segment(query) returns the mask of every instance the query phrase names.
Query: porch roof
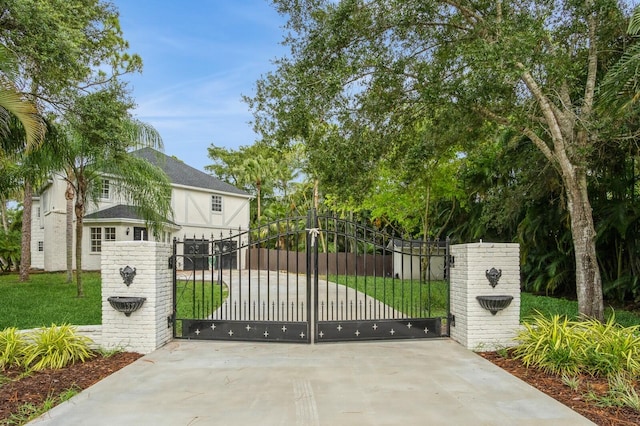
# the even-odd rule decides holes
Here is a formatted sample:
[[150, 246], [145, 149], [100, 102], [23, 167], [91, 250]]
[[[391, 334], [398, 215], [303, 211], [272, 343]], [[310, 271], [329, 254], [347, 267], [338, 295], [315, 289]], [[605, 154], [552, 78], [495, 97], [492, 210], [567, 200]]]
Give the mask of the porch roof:
[[[144, 219], [136, 212], [136, 208], [134, 206], [124, 205], [118, 205], [94, 212], [85, 216], [83, 220], [108, 220], [110, 219], [143, 221]], [[166, 218], [162, 221], [170, 225], [176, 226], [178, 225], [174, 222]]]

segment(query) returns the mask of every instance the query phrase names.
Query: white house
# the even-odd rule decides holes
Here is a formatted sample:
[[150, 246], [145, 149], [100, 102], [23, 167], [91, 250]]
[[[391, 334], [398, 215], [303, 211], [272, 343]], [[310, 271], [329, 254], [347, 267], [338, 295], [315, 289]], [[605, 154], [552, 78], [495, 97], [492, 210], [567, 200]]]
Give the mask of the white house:
[[[145, 148], [131, 153], [159, 167], [167, 174], [172, 186], [171, 201], [174, 216], [166, 221], [161, 235], [149, 235], [144, 222], [136, 213], [133, 207], [123, 204], [113, 189], [115, 179], [104, 178], [100, 201], [95, 205], [89, 205], [84, 220], [82, 265], [85, 270], [99, 270], [102, 241], [151, 240], [169, 242], [175, 237], [182, 239], [209, 237], [248, 229], [250, 218], [250, 205], [251, 195], [231, 185], [221, 181], [178, 160], [150, 148]], [[66, 183], [61, 175], [53, 175], [33, 200], [32, 238], [31, 242], [32, 258], [32, 267], [49, 271], [66, 270], [66, 202], [65, 197]]]

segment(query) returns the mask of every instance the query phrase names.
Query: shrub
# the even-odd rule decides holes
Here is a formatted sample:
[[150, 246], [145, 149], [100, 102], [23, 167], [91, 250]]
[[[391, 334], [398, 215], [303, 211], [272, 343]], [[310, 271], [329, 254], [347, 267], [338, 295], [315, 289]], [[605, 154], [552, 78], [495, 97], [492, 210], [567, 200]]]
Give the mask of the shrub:
[[580, 372], [610, 377], [619, 374], [628, 374], [635, 376], [640, 375], [640, 326], [624, 327], [616, 323], [613, 315], [605, 324], [595, 320], [572, 321], [563, 316], [557, 315], [547, 318], [539, 314], [529, 322], [524, 323], [524, 330], [520, 332], [517, 338], [521, 344], [514, 349], [514, 354], [527, 366], [534, 366], [555, 374], [575, 375]]
[[530, 321], [523, 324], [525, 328], [516, 338], [522, 343], [514, 349], [515, 357], [521, 359], [525, 366], [536, 366], [547, 372], [557, 374], [576, 375], [580, 370], [580, 364], [578, 359], [579, 347], [579, 341], [575, 338], [574, 325], [565, 316], [555, 315], [549, 319], [539, 314]]
[[14, 326], [0, 331], [0, 369], [13, 366], [20, 366], [23, 354], [25, 342], [23, 337]]
[[615, 323], [615, 317], [611, 316], [605, 324], [592, 319], [581, 322], [580, 330], [584, 342], [581, 356], [586, 369], [589, 373], [594, 375], [611, 376], [626, 372], [634, 376], [640, 375], [640, 335], [638, 326], [628, 327], [623, 327]]
[[42, 328], [30, 333], [27, 337], [29, 343], [24, 350], [24, 365], [34, 370], [39, 370], [49, 368], [59, 369], [78, 361], [82, 362], [94, 355], [89, 346], [91, 339], [77, 334], [75, 327], [68, 325], [56, 326], [55, 324], [48, 328]]

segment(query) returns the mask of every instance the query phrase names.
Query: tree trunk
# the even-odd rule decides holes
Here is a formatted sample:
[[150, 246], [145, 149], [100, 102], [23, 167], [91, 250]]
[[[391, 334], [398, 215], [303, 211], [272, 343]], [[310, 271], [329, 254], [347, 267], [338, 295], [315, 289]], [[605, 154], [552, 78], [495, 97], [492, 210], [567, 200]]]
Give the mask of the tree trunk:
[[8, 232], [8, 228], [7, 209], [7, 205], [6, 207], [7, 202], [5, 198], [3, 197], [1, 198], [0, 199], [0, 214], [2, 221], [2, 226], [5, 233]]
[[586, 175], [573, 183], [565, 182], [565, 186], [568, 199], [567, 206], [570, 216], [576, 266], [576, 289], [580, 314], [589, 317], [604, 321], [604, 309], [602, 284], [599, 266], [597, 260], [595, 239], [596, 235], [590, 202], [588, 197]]
[[[536, 99], [548, 126], [548, 133], [551, 137], [552, 144], [550, 148], [533, 129], [524, 128], [523, 133], [531, 139], [551, 164], [555, 165], [562, 178], [564, 189], [567, 196], [567, 207], [571, 222], [571, 231], [575, 254], [576, 282], [576, 290], [580, 315], [604, 321], [604, 308], [601, 276], [596, 256], [595, 229], [587, 188], [586, 161], [583, 154], [588, 148], [587, 130], [580, 128], [576, 129], [577, 125], [573, 110], [561, 109], [554, 106], [528, 71], [524, 71], [521, 78]], [[580, 121], [588, 123], [593, 99], [592, 95], [594, 83], [589, 83], [586, 91], [584, 104], [581, 113]], [[589, 68], [589, 81], [595, 80], [596, 66], [596, 50], [590, 53]], [[524, 65], [518, 64], [519, 68], [525, 70]], [[569, 100], [566, 104], [571, 105]]]
[[430, 181], [427, 185], [425, 207], [423, 225], [423, 240], [427, 241], [429, 229], [429, 214], [430, 206], [431, 190]]
[[84, 292], [82, 278], [82, 248], [83, 226], [83, 222], [85, 207], [86, 192], [87, 184], [83, 177], [77, 177], [77, 189], [75, 206], [76, 222], [76, 246], [75, 250], [76, 258], [76, 273], [77, 295], [78, 298], [84, 298]]
[[26, 179], [24, 187], [23, 213], [22, 226], [21, 251], [21, 256], [19, 274], [19, 282], [27, 282], [29, 279], [29, 272], [31, 265], [31, 233], [32, 211], [32, 190], [31, 183]]
[[71, 183], [67, 183], [67, 188], [65, 193], [66, 203], [66, 255], [67, 277], [67, 283], [71, 283], [73, 280], [73, 220], [74, 212], [73, 201], [75, 192]]
[[318, 210], [319, 202], [319, 180], [315, 178], [313, 188], [313, 208], [317, 210]]
[[80, 204], [76, 203], [75, 208], [77, 218], [76, 219], [76, 248], [75, 252], [76, 256], [76, 270], [77, 298], [84, 298], [84, 292], [82, 280], [82, 245], [83, 223], [83, 217], [81, 213], [83, 208]]
[[257, 223], [260, 223], [261, 213], [261, 185], [260, 181], [257, 181], [256, 185], [257, 191]]
[[[0, 214], [2, 221], [2, 226], [5, 233], [8, 233], [8, 222], [7, 215], [6, 200], [2, 197], [0, 197], [0, 210], [1, 208]], [[1, 256], [0, 257], [0, 270], [8, 270], [11, 264]]]

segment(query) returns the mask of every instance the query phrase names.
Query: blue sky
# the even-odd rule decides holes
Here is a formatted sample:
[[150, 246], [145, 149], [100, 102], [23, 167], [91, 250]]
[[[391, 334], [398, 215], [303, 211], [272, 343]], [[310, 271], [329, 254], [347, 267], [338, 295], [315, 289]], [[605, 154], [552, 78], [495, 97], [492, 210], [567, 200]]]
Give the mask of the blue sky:
[[127, 76], [137, 107], [133, 112], [136, 118], [151, 124], [161, 133], [167, 155], [174, 155], [188, 164], [201, 170], [209, 163], [207, 148], [212, 144], [235, 149], [242, 145], [250, 145], [258, 138], [248, 122], [253, 119], [247, 105], [241, 99], [241, 95], [253, 95], [256, 80], [275, 68], [273, 60], [286, 54], [287, 48], [280, 44], [284, 34], [285, 19], [279, 16], [268, 0], [203, 0], [183, 2], [164, 0], [109, 0], [120, 11], [120, 21], [125, 38], [130, 42], [131, 52], [138, 53], [143, 58], [144, 68], [142, 74]]

